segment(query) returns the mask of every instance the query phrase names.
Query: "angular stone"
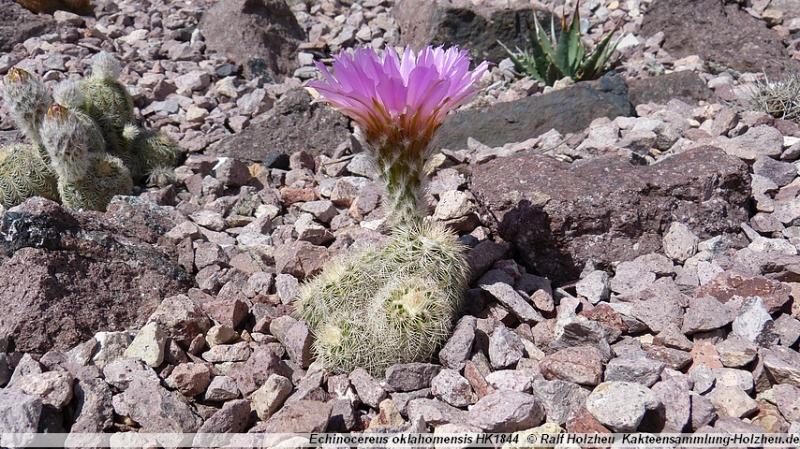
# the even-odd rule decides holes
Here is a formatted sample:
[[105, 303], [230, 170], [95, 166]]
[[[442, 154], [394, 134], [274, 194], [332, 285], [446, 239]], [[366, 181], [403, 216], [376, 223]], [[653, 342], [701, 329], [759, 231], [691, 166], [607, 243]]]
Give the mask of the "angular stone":
[[[701, 147], [676, 155], [649, 166], [634, 166], [623, 160], [611, 157], [596, 158], [573, 164], [559, 162], [549, 157], [527, 154], [516, 157], [499, 158], [482, 165], [474, 172], [471, 188], [480, 204], [484, 204], [498, 221], [497, 228], [503, 238], [514, 244], [528, 266], [556, 281], [571, 281], [577, 278], [587, 260], [595, 260], [601, 269], [614, 262], [630, 260], [640, 255], [659, 251], [662, 245], [661, 237], [675, 214], [687, 218], [685, 223], [700, 239], [725, 233], [738, 234], [740, 224], [748, 219], [747, 211], [750, 192], [747, 165], [714, 147]], [[639, 217], [631, 227], [629, 216]], [[715, 186], [711, 191], [699, 186]], [[518, 173], [511, 178], [507, 173]]]
[[407, 363], [393, 365], [388, 368], [385, 373], [385, 383], [393, 391], [405, 392], [423, 389], [431, 386], [431, 380], [441, 371], [441, 366], [424, 363]]
[[706, 83], [696, 72], [686, 70], [629, 81], [629, 94], [632, 104], [636, 106], [649, 103], [666, 104], [671, 100], [678, 99], [686, 103], [695, 104], [701, 100], [706, 100], [712, 97], [713, 93]]
[[764, 358], [764, 367], [775, 383], [786, 383], [800, 388], [800, 353], [794, 350], [780, 346], [776, 346], [768, 350]]
[[205, 392], [204, 399], [207, 401], [219, 402], [226, 401], [238, 398], [240, 394], [235, 380], [227, 376], [214, 376]]
[[467, 315], [459, 320], [450, 338], [439, 353], [439, 363], [446, 367], [459, 371], [464, 367], [464, 363], [469, 357], [472, 350], [472, 345], [475, 340], [475, 330], [477, 323], [474, 317]]
[[0, 389], [0, 444], [4, 447], [24, 447], [28, 441], [18, 436], [6, 435], [1, 434], [26, 433], [34, 433], [38, 432], [43, 410], [43, 405], [40, 399], [23, 393], [15, 389], [6, 388], [8, 389]]
[[720, 274], [708, 283], [698, 288], [695, 296], [710, 296], [724, 303], [737, 298], [760, 297], [770, 314], [778, 311], [790, 300], [791, 288], [786, 284], [760, 276], [752, 276], [732, 271], [727, 271]]
[[516, 316], [521, 320], [525, 322], [539, 322], [544, 320], [541, 314], [516, 291], [512, 286], [502, 282], [495, 282], [490, 284], [481, 284], [480, 287], [489, 293], [500, 303], [507, 308]]
[[125, 358], [132, 358], [141, 360], [153, 368], [160, 366], [163, 362], [165, 353], [165, 347], [167, 338], [166, 334], [158, 323], [154, 322], [148, 322], [138, 333], [126, 350], [124, 354]]
[[606, 382], [611, 381], [619, 381], [639, 383], [648, 387], [652, 386], [658, 381], [666, 365], [662, 362], [653, 360], [646, 357], [619, 357], [612, 360], [606, 365], [604, 379]]
[[482, 429], [487, 432], [511, 433], [540, 425], [545, 417], [544, 409], [534, 396], [524, 393], [509, 391], [500, 391], [488, 395], [480, 399], [468, 412], [468, 422], [473, 425]]
[[489, 341], [489, 358], [493, 368], [498, 369], [508, 367], [515, 364], [523, 357], [525, 349], [521, 338], [515, 333], [504, 326], [500, 326], [494, 330]]
[[708, 396], [716, 408], [719, 415], [724, 416], [739, 418], [747, 417], [757, 412], [758, 408], [756, 401], [751, 398], [746, 392], [737, 387], [717, 386]]
[[771, 324], [773, 320], [763, 303], [760, 297], [751, 297], [744, 300], [738, 315], [734, 320], [732, 326], [732, 334], [739, 336], [749, 341], [754, 342], [760, 341], [767, 330], [767, 326]]
[[291, 393], [293, 387], [291, 381], [285, 377], [276, 374], [272, 374], [263, 385], [252, 394], [251, 398], [252, 406], [261, 420], [267, 420], [282, 406]]
[[574, 383], [557, 380], [550, 381], [538, 379], [534, 381], [532, 390], [534, 395], [545, 408], [546, 414], [548, 420], [559, 424], [564, 424], [584, 406], [585, 401], [589, 394], [589, 391]]
[[467, 407], [473, 400], [473, 393], [469, 381], [454, 370], [446, 369], [438, 373], [431, 381], [431, 393], [437, 398], [455, 407]]
[[596, 304], [601, 301], [607, 300], [610, 293], [609, 286], [609, 276], [605, 271], [595, 270], [579, 281], [575, 286], [577, 294], [586, 298], [593, 304]]
[[208, 365], [199, 363], [190, 363], [181, 363], [174, 368], [166, 380], [167, 385], [177, 390], [186, 396], [193, 397], [201, 394], [205, 392], [211, 381], [212, 371]]
[[633, 432], [637, 430], [647, 411], [656, 410], [661, 404], [655, 394], [645, 386], [636, 383], [622, 382], [604, 382], [596, 387], [588, 397], [586, 401], [586, 408], [592, 415], [604, 425], [618, 432]]
[[23, 393], [40, 398], [42, 404], [51, 406], [58, 410], [63, 408], [73, 399], [73, 384], [74, 380], [71, 374], [57, 371], [51, 371], [38, 374], [31, 374], [20, 377], [14, 384], [14, 387], [20, 389]]
[[682, 331], [685, 334], [690, 334], [717, 329], [725, 326], [733, 321], [735, 317], [735, 312], [728, 307], [712, 297], [708, 296], [699, 296], [690, 299], [689, 306], [684, 316]]
[[115, 413], [120, 416], [128, 417], [140, 425], [143, 432], [155, 433], [162, 432], [193, 433], [199, 429], [203, 421], [182, 398], [178, 393], [168, 391], [155, 382], [135, 377], [130, 383], [126, 391], [113, 397], [113, 405]]
[[310, 433], [321, 432], [325, 430], [329, 421], [332, 409], [332, 404], [319, 401], [305, 400], [292, 402], [287, 404], [265, 422], [250, 430], [250, 432], [265, 433]]
[[663, 432], [678, 433], [684, 432], [690, 424], [691, 412], [691, 405], [692, 397], [687, 385], [675, 379], [668, 379], [655, 384], [651, 389], [664, 407], [664, 425]]
[[677, 261], [682, 262], [691, 257], [697, 252], [697, 247], [699, 240], [685, 224], [678, 222], [673, 222], [668, 229], [663, 238], [663, 246], [665, 254], [669, 257]]
[[428, 425], [435, 426], [451, 423], [459, 424], [467, 422], [467, 412], [454, 407], [446, 403], [436, 399], [418, 398], [410, 401], [406, 408], [409, 421], [416, 422], [420, 419]]
[[376, 380], [363, 368], [358, 368], [349, 374], [349, 378], [359, 397], [363, 403], [373, 408], [377, 408], [380, 402], [387, 397], [386, 391], [381, 387], [380, 383]]
[[245, 431], [249, 425], [251, 409], [249, 400], [233, 400], [225, 403], [222, 408], [215, 413], [205, 421], [198, 431], [198, 433], [241, 433]]
[[539, 363], [541, 371], [545, 378], [549, 380], [557, 379], [589, 386], [597, 385], [601, 381], [603, 372], [603, 360], [602, 355], [597, 348], [590, 346], [578, 346], [562, 349], [545, 357]]
[[240, 391], [244, 396], [248, 395], [265, 383], [272, 374], [278, 374], [288, 378], [291, 378], [291, 369], [271, 350], [264, 347], [257, 347], [244, 364], [236, 365], [228, 371], [227, 375], [231, 377], [236, 381]]

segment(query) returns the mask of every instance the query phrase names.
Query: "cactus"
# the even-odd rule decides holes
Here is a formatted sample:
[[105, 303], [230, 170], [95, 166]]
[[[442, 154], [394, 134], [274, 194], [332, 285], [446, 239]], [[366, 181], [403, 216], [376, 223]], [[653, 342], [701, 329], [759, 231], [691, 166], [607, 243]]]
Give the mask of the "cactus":
[[125, 87], [117, 81], [122, 67], [110, 54], [100, 53], [94, 59], [91, 76], [79, 82], [67, 81], [60, 83], [51, 95], [38, 77], [18, 68], [12, 68], [4, 79], [3, 99], [15, 122], [33, 145], [17, 145], [0, 151], [0, 205], [12, 207], [30, 197], [37, 195], [60, 201], [68, 207], [103, 210], [114, 195], [132, 193], [133, 181], [149, 177], [149, 183], [162, 186], [174, 181], [173, 167], [177, 160], [178, 148], [176, 143], [158, 131], [140, 129], [134, 122], [133, 102]]
[[41, 140], [39, 129], [45, 113], [52, 101], [49, 93], [41, 80], [21, 68], [12, 67], [4, 78], [3, 89], [3, 97], [4, 103], [16, 125], [34, 145], [41, 146]]
[[16, 144], [0, 149], [0, 204], [5, 208], [9, 208], [19, 204], [28, 198], [35, 196], [40, 196], [55, 201], [59, 201], [59, 194], [57, 190], [57, 179], [55, 173], [48, 164], [43, 161], [37, 149], [29, 144]]
[[463, 247], [453, 234], [437, 223], [424, 222], [395, 228], [389, 243], [379, 248], [369, 248], [329, 264], [322, 274], [304, 285], [296, 302], [301, 318], [307, 321], [317, 336], [315, 350], [317, 357], [333, 370], [345, 372], [360, 366], [379, 376], [391, 364], [429, 359], [446, 340], [460, 306], [468, 271]]
[[473, 86], [487, 68], [485, 62], [471, 72], [468, 54], [458, 50], [426, 47], [417, 55], [407, 47], [401, 59], [393, 49], [387, 49], [381, 57], [372, 49], [344, 51], [335, 58], [333, 75], [321, 64], [317, 65], [325, 80], [310, 83], [322, 98], [353, 119], [378, 167], [385, 186], [384, 207], [391, 236], [386, 245], [366, 249], [328, 264], [320, 275], [304, 284], [296, 302], [298, 315], [308, 322], [316, 338], [314, 346], [317, 358], [333, 371], [346, 372], [360, 366], [380, 376], [388, 366], [398, 363], [430, 360], [449, 335], [460, 308], [468, 271], [463, 248], [456, 235], [439, 224], [425, 220], [426, 203], [424, 199], [425, 163], [430, 154], [429, 143], [448, 112], [468, 100], [477, 91]]

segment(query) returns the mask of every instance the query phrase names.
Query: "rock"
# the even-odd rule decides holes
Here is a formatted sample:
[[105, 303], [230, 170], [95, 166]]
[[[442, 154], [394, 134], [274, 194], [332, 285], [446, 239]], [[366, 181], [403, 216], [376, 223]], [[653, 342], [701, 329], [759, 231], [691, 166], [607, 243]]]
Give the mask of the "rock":
[[455, 407], [467, 407], [473, 400], [473, 393], [469, 381], [454, 370], [446, 369], [438, 373], [431, 381], [431, 393], [437, 398]]
[[249, 400], [233, 400], [225, 403], [222, 408], [205, 421], [198, 431], [198, 433], [214, 434], [215, 433], [241, 433], [245, 431], [249, 425], [251, 409]]
[[55, 371], [51, 371], [38, 374], [31, 374], [23, 376], [15, 381], [14, 386], [24, 393], [41, 399], [42, 404], [51, 406], [59, 410], [65, 407], [73, 399], [73, 377], [67, 373]]
[[[649, 37], [662, 32], [665, 38], [661, 47], [674, 57], [681, 58], [697, 54], [702, 60], [711, 62], [743, 72], [759, 72], [763, 70], [770, 76], [776, 76], [788, 69], [796, 68], [782, 43], [779, 35], [765, 26], [763, 22], [751, 16], [735, 4], [725, 4], [712, 0], [680, 0], [654, 4], [645, 14], [641, 30], [643, 36]], [[742, 35], [749, 36], [746, 41], [741, 40]]]
[[753, 163], [753, 172], [770, 180], [780, 187], [787, 185], [797, 177], [798, 173], [797, 169], [792, 163], [778, 161], [770, 157], [762, 156]]
[[486, 376], [485, 379], [486, 384], [493, 389], [499, 391], [505, 390], [525, 392], [530, 391], [531, 383], [530, 373], [526, 371], [505, 369], [505, 370], [493, 371]]
[[132, 358], [141, 360], [150, 366], [155, 368], [161, 365], [164, 359], [166, 340], [166, 335], [159, 324], [155, 322], [148, 322], [138, 333], [126, 350], [124, 354], [125, 358]]
[[739, 298], [760, 297], [770, 313], [774, 313], [780, 310], [790, 299], [791, 289], [788, 285], [760, 276], [751, 276], [733, 271], [727, 271], [720, 274], [707, 284], [700, 286], [696, 292], [696, 296], [711, 296], [723, 303]]
[[489, 293], [500, 303], [521, 320], [525, 322], [539, 322], [544, 320], [540, 313], [529, 303], [511, 286], [502, 282], [495, 282], [490, 284], [481, 283], [480, 287]]
[[301, 400], [288, 403], [265, 422], [250, 430], [250, 432], [277, 433], [309, 433], [322, 432], [326, 429], [332, 410], [332, 404], [319, 401], [307, 400]]
[[253, 121], [244, 131], [225, 138], [213, 145], [207, 153], [253, 162], [263, 162], [267, 159], [303, 150], [314, 154], [329, 153], [341, 143], [349, 139], [349, 122], [344, 116], [325, 105], [313, 103], [310, 95], [303, 89], [295, 89], [284, 94], [271, 110]]
[[774, 383], [786, 383], [800, 388], [800, 354], [794, 350], [780, 346], [776, 346], [768, 350], [763, 360], [765, 368], [769, 375], [774, 379]]
[[756, 160], [760, 157], [779, 157], [783, 149], [783, 137], [781, 132], [771, 126], [765, 125], [760, 125], [749, 129], [746, 133], [731, 139], [719, 139], [718, 142], [723, 149], [729, 154], [738, 158], [750, 161]]
[[663, 248], [666, 255], [676, 261], [683, 262], [694, 255], [697, 251], [697, 247], [699, 240], [685, 224], [677, 222], [673, 222], [668, 229], [663, 238]]
[[492, 367], [495, 369], [505, 368], [515, 364], [522, 358], [525, 352], [525, 348], [521, 338], [515, 333], [504, 326], [500, 326], [494, 330], [489, 341], [489, 350], [488, 352]]
[[201, 306], [185, 295], [168, 296], [160, 303], [155, 311], [150, 317], [149, 321], [160, 324], [160, 328], [164, 330], [168, 337], [187, 347], [195, 337], [204, 333], [211, 327], [212, 323]]
[[114, 411], [117, 415], [129, 417], [141, 426], [141, 431], [153, 433], [163, 432], [192, 433], [199, 429], [203, 421], [182, 398], [178, 393], [168, 391], [155, 382], [135, 377], [124, 392], [113, 397], [113, 403]]
[[772, 324], [773, 321], [762, 301], [760, 297], [751, 297], [744, 300], [738, 315], [733, 322], [732, 327], [732, 334], [739, 336], [751, 342], [758, 342], [767, 330], [767, 326]]
[[545, 417], [544, 409], [534, 396], [524, 393], [509, 391], [500, 391], [488, 395], [480, 399], [468, 412], [468, 422], [473, 425], [482, 429], [486, 432], [509, 433], [527, 429], [540, 425]]
[[255, 391], [251, 397], [252, 405], [260, 420], [267, 420], [282, 406], [291, 393], [293, 387], [291, 381], [285, 377], [273, 373], [259, 389]]
[[290, 274], [300, 279], [317, 274], [321, 272], [324, 264], [329, 258], [329, 254], [326, 248], [321, 246], [317, 246], [305, 241], [297, 241], [292, 243], [281, 245], [276, 248], [274, 256], [275, 258], [276, 270], [280, 273]]
[[77, 382], [74, 387], [75, 405], [75, 421], [70, 430], [76, 433], [98, 433], [110, 429], [113, 424], [113, 414], [112, 391], [108, 384], [101, 379], [88, 377], [90, 378], [78, 378]]
[[790, 347], [796, 343], [800, 337], [800, 321], [786, 314], [781, 314], [774, 322], [773, 330], [780, 338], [780, 343], [784, 346]]
[[470, 356], [475, 338], [475, 333], [477, 321], [473, 316], [464, 316], [458, 321], [450, 338], [439, 353], [439, 361], [444, 366], [459, 371], [464, 367], [465, 362]]
[[716, 347], [722, 364], [727, 367], [738, 368], [746, 366], [754, 360], [757, 354], [757, 347], [751, 342], [737, 335], [729, 335], [727, 339], [717, 344]]
[[181, 363], [174, 368], [166, 380], [166, 384], [172, 388], [174, 388], [186, 396], [191, 397], [197, 396], [205, 392], [211, 381], [212, 371], [208, 365], [199, 363]]
[[674, 433], [679, 433], [684, 432], [690, 423], [691, 415], [691, 403], [693, 398], [690, 394], [689, 385], [676, 378], [669, 378], [654, 385], [651, 389], [654, 394], [664, 407], [664, 422], [663, 432]]
[[23, 437], [2, 434], [27, 433], [35, 433], [39, 431], [40, 420], [42, 419], [43, 405], [40, 399], [23, 393], [15, 389], [10, 389], [0, 389], [0, 444], [4, 447], [23, 447], [28, 440]]
[[385, 383], [393, 391], [398, 391], [403, 392], [419, 390], [431, 386], [431, 380], [441, 371], [441, 366], [432, 364], [422, 363], [407, 363], [393, 365], [388, 368], [385, 373]]
[[[400, 0], [392, 10], [401, 32], [401, 43], [418, 49], [426, 45], [453, 45], [470, 49], [475, 60], [488, 60], [497, 63], [509, 56], [498, 42], [502, 42], [510, 48], [517, 46], [524, 48], [528, 45], [526, 30], [533, 29], [533, 14], [530, 5], [523, 1], [513, 1], [500, 4], [451, 1]], [[549, 20], [539, 11], [539, 20]]]
[[201, 356], [205, 361], [213, 363], [236, 362], [244, 361], [248, 360], [251, 355], [251, 350], [247, 342], [240, 342], [228, 345], [217, 345], [212, 347], [207, 351], [201, 354]]
[[725, 326], [733, 321], [735, 317], [735, 312], [728, 307], [712, 297], [708, 296], [698, 296], [690, 299], [689, 305], [684, 316], [682, 331], [685, 334], [690, 334], [717, 329]]
[[130, 336], [127, 332], [99, 332], [95, 334], [94, 338], [98, 343], [99, 347], [92, 358], [93, 363], [99, 368], [103, 368], [106, 364], [123, 357], [126, 349], [130, 344], [132, 340]]
[[548, 381], [546, 380], [538, 379], [533, 382], [533, 393], [544, 407], [548, 421], [554, 422], [560, 424], [566, 423], [569, 418], [574, 415], [582, 408], [589, 393], [589, 391], [574, 383], [557, 380]]
[[717, 386], [708, 396], [716, 408], [719, 415], [724, 416], [739, 418], [747, 417], [757, 412], [758, 408], [756, 401], [751, 398], [746, 392], [739, 388], [726, 386]]
[[119, 390], [123, 390], [127, 389], [131, 382], [138, 379], [153, 382], [159, 382], [159, 378], [153, 369], [139, 360], [129, 359], [120, 359], [106, 365], [103, 370], [103, 376], [106, 382], [113, 387]]
[[[0, 267], [0, 304], [5, 312], [0, 318], [0, 338], [9, 337], [19, 352], [44, 352], [50, 349], [65, 350], [91, 338], [98, 331], [118, 331], [141, 326], [163, 298], [180, 292], [189, 287], [189, 276], [163, 252], [146, 241], [154, 231], [138, 222], [151, 219], [140, 215], [124, 218], [109, 212], [104, 214], [66, 211], [56, 204], [40, 198], [34, 198], [4, 213], [0, 226], [0, 250], [10, 257]], [[46, 323], [60, 323], [56, 327]], [[154, 227], [162, 225], [151, 221]]]
[[288, 378], [291, 377], [291, 371], [287, 365], [270, 349], [263, 347], [257, 347], [244, 364], [234, 366], [227, 374], [235, 380], [239, 388], [240, 392], [244, 395], [248, 395], [264, 384], [272, 374], [278, 374]]
[[211, 347], [230, 343], [237, 338], [238, 335], [234, 329], [226, 325], [213, 325], [207, 332], [205, 339], [209, 346]]
[[[562, 163], [549, 157], [526, 154], [518, 157], [498, 158], [483, 165], [473, 173], [472, 190], [476, 197], [498, 221], [495, 226], [505, 240], [512, 242], [529, 267], [557, 282], [576, 280], [587, 260], [591, 259], [598, 263], [598, 269], [614, 262], [630, 260], [640, 255], [659, 251], [662, 245], [661, 236], [674, 216], [688, 217], [684, 223], [701, 238], [727, 233], [738, 234], [740, 223], [747, 221], [747, 205], [750, 197], [749, 178], [746, 165], [716, 148], [702, 147], [668, 158], [649, 166], [634, 166], [623, 160], [611, 157], [596, 158], [573, 164]], [[627, 214], [639, 217], [632, 227]]]
[[696, 104], [700, 101], [710, 99], [714, 93], [709, 89], [705, 81], [695, 71], [680, 71], [648, 78], [630, 80], [629, 85], [629, 96], [632, 104], [636, 106], [649, 103], [666, 104], [671, 100], [677, 99], [690, 104]]
[[610, 360], [606, 367], [604, 379], [606, 382], [613, 381], [621, 381], [638, 383], [650, 387], [654, 385], [659, 379], [665, 367], [664, 363], [645, 357], [620, 357]]
[[4, 53], [11, 52], [15, 44], [23, 42], [30, 38], [54, 32], [56, 28], [56, 23], [52, 18], [45, 15], [39, 15], [32, 13], [11, 0], [2, 0], [0, 3], [0, 53]]
[[577, 294], [584, 297], [589, 300], [592, 304], [596, 304], [601, 301], [607, 300], [610, 294], [608, 273], [601, 270], [595, 270], [579, 281], [575, 286]]
[[661, 404], [655, 394], [645, 386], [636, 383], [624, 382], [604, 382], [596, 387], [588, 397], [586, 401], [586, 408], [599, 422], [617, 432], [632, 432], [636, 431], [648, 411], [656, 410]]
[[406, 413], [410, 422], [416, 422], [421, 419], [427, 424], [433, 426], [438, 426], [444, 424], [464, 424], [467, 420], [468, 413], [436, 399], [418, 398], [410, 401], [406, 408]]
[[221, 402], [238, 398], [240, 394], [235, 380], [227, 376], [214, 376], [205, 392], [204, 399], [208, 401]]
[[387, 393], [375, 379], [363, 368], [358, 368], [349, 374], [349, 379], [362, 402], [370, 407], [377, 408], [380, 402], [387, 397]]
[[[618, 116], [630, 116], [633, 112], [627, 97], [627, 89], [621, 77], [613, 73], [605, 76], [598, 81], [579, 83], [574, 86], [542, 95], [531, 96], [510, 102], [499, 103], [485, 108], [478, 108], [460, 111], [450, 115], [438, 132], [430, 146], [432, 150], [442, 149], [467, 149], [467, 138], [472, 138], [490, 147], [499, 147], [512, 142], [522, 142], [554, 129], [562, 133], [579, 132], [588, 127], [593, 120], [599, 117], [614, 118]], [[506, 117], [516, 117], [512, 122]]]
[[603, 372], [603, 362], [602, 355], [597, 348], [590, 346], [577, 346], [562, 349], [543, 358], [539, 363], [540, 369], [545, 378], [549, 380], [557, 379], [589, 386], [597, 385], [601, 381]]
[[292, 360], [303, 368], [307, 368], [311, 364], [313, 356], [312, 349], [312, 345], [313, 341], [311, 333], [304, 321], [297, 321], [290, 325], [286, 330], [286, 332], [279, 337], [277, 336], [286, 349], [288, 354]]
[[233, 61], [244, 66], [249, 77], [265, 76], [269, 79], [280, 80], [285, 75], [292, 73], [296, 67], [296, 53], [299, 43], [305, 40], [305, 35], [291, 10], [284, 0], [236, 0], [222, 4], [217, 4], [211, 7], [204, 13], [199, 25], [208, 49], [221, 54]]

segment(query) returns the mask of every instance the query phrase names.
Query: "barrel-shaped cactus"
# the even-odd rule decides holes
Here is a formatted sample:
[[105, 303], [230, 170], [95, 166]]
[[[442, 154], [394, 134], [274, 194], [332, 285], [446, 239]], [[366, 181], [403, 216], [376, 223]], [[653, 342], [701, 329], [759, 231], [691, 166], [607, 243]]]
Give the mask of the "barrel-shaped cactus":
[[39, 196], [55, 201], [59, 201], [59, 195], [57, 189], [57, 178], [55, 172], [41, 157], [36, 147], [28, 144], [15, 144], [4, 148], [0, 148], [0, 205], [9, 208], [19, 204], [28, 198], [35, 196]]

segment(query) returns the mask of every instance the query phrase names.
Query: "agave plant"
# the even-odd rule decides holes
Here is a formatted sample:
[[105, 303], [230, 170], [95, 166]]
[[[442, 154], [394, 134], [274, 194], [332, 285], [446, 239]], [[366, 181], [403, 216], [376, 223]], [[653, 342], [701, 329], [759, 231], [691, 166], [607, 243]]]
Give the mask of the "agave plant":
[[535, 28], [529, 32], [529, 49], [512, 51], [504, 43], [499, 42], [507, 52], [512, 60], [517, 71], [539, 80], [550, 86], [560, 79], [568, 77], [575, 81], [597, 79], [606, 71], [617, 44], [611, 42], [616, 30], [608, 34], [591, 53], [587, 52], [581, 39], [579, 5], [578, 1], [571, 21], [568, 25], [566, 13], [561, 16], [561, 33], [556, 33], [554, 20], [551, 15], [550, 34], [546, 32], [534, 13]]

